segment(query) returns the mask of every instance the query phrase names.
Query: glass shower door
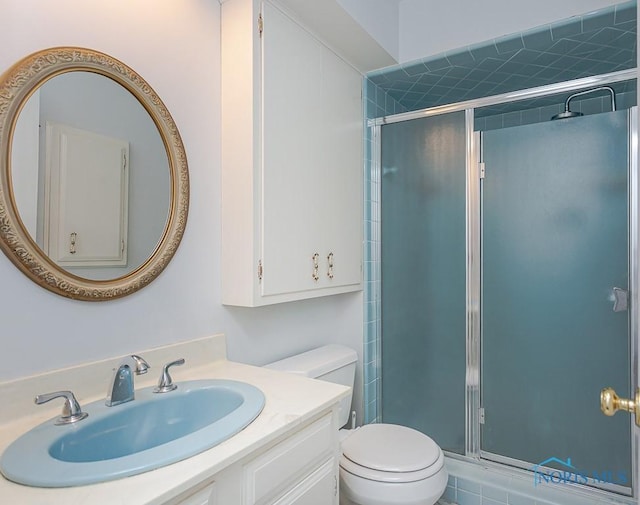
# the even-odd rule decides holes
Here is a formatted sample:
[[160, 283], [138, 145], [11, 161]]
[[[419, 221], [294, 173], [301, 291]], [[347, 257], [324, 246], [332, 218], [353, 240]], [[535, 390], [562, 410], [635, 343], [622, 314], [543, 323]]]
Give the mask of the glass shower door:
[[[481, 427], [481, 456], [535, 470], [538, 464], [585, 476], [588, 484], [605, 487], [631, 488], [631, 416], [604, 417], [599, 409], [599, 392], [607, 384], [627, 398], [630, 391], [630, 358], [629, 313], [624, 307], [624, 294], [629, 285], [628, 122], [627, 111], [614, 112], [484, 132], [482, 153], [487, 173], [482, 183], [482, 300], [481, 399], [485, 419]], [[614, 309], [614, 288], [618, 288], [619, 303]]]
[[465, 444], [465, 305], [466, 301], [465, 198], [466, 142], [464, 111], [381, 126], [381, 145], [381, 249], [382, 421], [411, 427], [429, 435], [445, 450], [464, 454]]

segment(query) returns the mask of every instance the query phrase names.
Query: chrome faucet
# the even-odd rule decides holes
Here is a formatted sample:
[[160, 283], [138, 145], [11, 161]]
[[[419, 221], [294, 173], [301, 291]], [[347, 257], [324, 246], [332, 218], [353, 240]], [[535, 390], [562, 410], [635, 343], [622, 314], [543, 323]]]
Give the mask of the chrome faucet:
[[151, 366], [143, 359], [135, 354], [124, 358], [115, 369], [110, 381], [105, 404], [110, 407], [115, 406], [133, 400], [135, 397], [133, 372], [137, 375], [145, 374]]

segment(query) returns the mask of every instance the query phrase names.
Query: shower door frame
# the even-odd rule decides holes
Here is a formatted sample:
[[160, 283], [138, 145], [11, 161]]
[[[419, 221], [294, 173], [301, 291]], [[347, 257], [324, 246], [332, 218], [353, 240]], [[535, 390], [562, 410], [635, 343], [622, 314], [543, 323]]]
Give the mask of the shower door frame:
[[[381, 148], [381, 127], [384, 125], [455, 112], [465, 111], [466, 145], [466, 382], [465, 391], [465, 455], [445, 451], [448, 457], [504, 468], [507, 464], [512, 472], [525, 472], [531, 464], [491, 454], [491, 458], [484, 458], [480, 445], [481, 409], [480, 385], [481, 375], [481, 170], [481, 145], [480, 132], [474, 132], [474, 110], [483, 107], [514, 102], [629, 80], [638, 80], [637, 68], [579, 79], [415, 111], [390, 115], [369, 120], [367, 125], [370, 129], [372, 142], [371, 179], [376, 187], [375, 202], [370, 203], [376, 208], [376, 215], [380, 216]], [[639, 319], [638, 309], [640, 279], [639, 275], [640, 193], [638, 170], [638, 109], [636, 105], [629, 115], [629, 224], [629, 322], [631, 391], [635, 391], [638, 386], [638, 353]], [[576, 485], [596, 494], [610, 495], [611, 490], [618, 495], [638, 497], [637, 462], [640, 442], [634, 434], [632, 421], [630, 434], [632, 461], [631, 494], [617, 487], [601, 489], [593, 486]], [[380, 220], [371, 223], [371, 236], [379, 238], [372, 246], [376, 248], [373, 280], [380, 283]], [[377, 303], [376, 326], [376, 359], [381, 362], [381, 308]], [[381, 399], [382, 367], [376, 366], [376, 396]], [[375, 419], [382, 420], [382, 401], [378, 400]], [[380, 285], [373, 289], [380, 290]]]

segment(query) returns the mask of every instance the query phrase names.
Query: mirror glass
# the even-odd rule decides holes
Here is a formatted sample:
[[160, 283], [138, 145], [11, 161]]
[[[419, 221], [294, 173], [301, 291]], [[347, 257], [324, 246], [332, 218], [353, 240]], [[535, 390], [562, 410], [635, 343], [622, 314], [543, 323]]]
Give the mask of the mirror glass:
[[139, 290], [157, 278], [175, 254], [184, 233], [188, 213], [189, 181], [186, 153], [178, 129], [165, 105], [146, 81], [124, 63], [104, 53], [80, 47], [56, 47], [30, 54], [0, 75], [0, 248], [16, 267], [37, 284], [57, 294], [78, 300], [101, 301], [122, 297]]
[[[11, 171], [13, 195], [22, 224], [33, 240], [47, 256], [67, 271], [83, 278], [98, 280], [119, 278], [136, 269], [150, 257], [162, 236], [168, 217], [171, 193], [169, 164], [166, 151], [158, 129], [147, 111], [127, 89], [106, 76], [87, 71], [75, 71], [57, 75], [39, 86], [22, 107], [16, 122], [11, 147]], [[98, 261], [65, 261], [51, 252], [55, 240], [49, 236], [57, 226], [52, 220], [81, 221], [68, 224], [76, 235], [77, 255], [82, 247], [83, 233], [75, 229], [84, 226], [88, 228], [85, 233], [93, 233], [100, 224], [102, 210], [89, 190], [82, 184], [92, 184], [92, 180], [83, 179], [77, 185], [72, 181], [65, 181], [66, 164], [71, 162], [68, 155], [52, 145], [58, 139], [53, 132], [58, 126], [78, 134], [79, 142], [83, 142], [82, 133], [87, 133], [89, 143], [98, 135], [123, 140], [128, 146], [128, 158], [123, 169], [127, 172], [122, 182], [128, 189], [126, 202], [118, 202], [121, 191], [111, 195], [113, 204], [122, 207], [118, 224], [126, 226], [126, 233], [121, 233], [125, 242], [126, 258], [115, 265]], [[65, 201], [50, 194], [57, 189], [66, 198], [77, 198], [79, 216], [59, 214], [60, 209], [53, 207], [57, 201], [63, 206]], [[83, 172], [90, 169], [95, 160], [89, 158], [87, 165], [79, 168]], [[51, 178], [63, 179], [62, 188], [52, 183]], [[85, 191], [86, 195], [72, 195], [73, 191]], [[65, 145], [61, 150], [73, 148]], [[50, 159], [55, 155], [59, 156], [57, 160]], [[62, 143], [69, 140], [63, 136]]]

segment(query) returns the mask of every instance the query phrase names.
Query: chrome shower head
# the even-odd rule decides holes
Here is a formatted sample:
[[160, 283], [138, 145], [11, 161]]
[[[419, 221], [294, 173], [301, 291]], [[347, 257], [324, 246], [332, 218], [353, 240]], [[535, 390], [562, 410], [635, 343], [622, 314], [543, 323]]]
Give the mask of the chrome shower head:
[[603, 86], [595, 88], [575, 93], [569, 96], [565, 102], [565, 108], [564, 112], [552, 116], [551, 120], [555, 120], [562, 119], [578, 117], [584, 115], [583, 113], [571, 111], [570, 108], [570, 101], [575, 97], [599, 91], [606, 91], [610, 93], [611, 97], [611, 110], [614, 111], [616, 110], [616, 106], [615, 93], [611, 87], [607, 86]]
[[551, 120], [555, 120], [571, 118], [582, 116], [585, 114], [582, 114], [584, 113], [567, 110], [563, 111], [565, 112], [559, 113], [551, 117]]

